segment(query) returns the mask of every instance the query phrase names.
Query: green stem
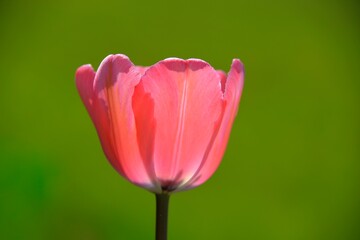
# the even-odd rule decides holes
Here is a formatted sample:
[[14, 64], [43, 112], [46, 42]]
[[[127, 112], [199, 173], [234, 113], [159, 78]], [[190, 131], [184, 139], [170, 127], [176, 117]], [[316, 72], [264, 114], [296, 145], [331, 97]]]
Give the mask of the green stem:
[[161, 193], [163, 194], [156, 194], [156, 240], [167, 240], [167, 232], [168, 212], [168, 208], [170, 195], [165, 193]]

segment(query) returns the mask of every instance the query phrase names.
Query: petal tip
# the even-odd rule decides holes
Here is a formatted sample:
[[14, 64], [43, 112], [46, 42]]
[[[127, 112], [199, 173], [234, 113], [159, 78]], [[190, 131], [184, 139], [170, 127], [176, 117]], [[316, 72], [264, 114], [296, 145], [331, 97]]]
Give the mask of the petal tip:
[[76, 78], [77, 76], [90, 71], [94, 71], [92, 65], [90, 64], [86, 64], [84, 65], [83, 65], [77, 68], [76, 73]]
[[244, 70], [244, 66], [240, 59], [234, 58], [236, 59], [233, 59], [231, 68], [235, 70], [236, 70], [237, 73], [242, 73]]
[[187, 60], [187, 63], [189, 67], [192, 71], [195, 71], [208, 67], [212, 68], [210, 64], [203, 60], [194, 58], [191, 58]]
[[87, 64], [80, 66], [76, 71], [75, 75], [75, 79], [77, 83], [77, 84], [81, 81], [87, 81], [91, 80], [92, 81], [94, 77], [95, 73], [95, 72], [91, 64]]
[[114, 54], [113, 57], [119, 59], [127, 60], [130, 61], [130, 58], [124, 54]]
[[167, 58], [163, 60], [158, 62], [157, 64], [162, 64], [167, 68], [170, 70], [179, 72], [183, 72], [188, 68], [193, 71], [201, 70], [202, 69], [208, 67], [213, 68], [210, 64], [205, 61], [200, 59], [192, 58], [185, 60], [180, 58], [172, 57], [171, 58]]
[[110, 55], [106, 56], [100, 65], [100, 66], [104, 64], [104, 63], [111, 62], [120, 61], [124, 60], [128, 62], [131, 62], [129, 57], [123, 54], [108, 54]]
[[165, 66], [167, 68], [172, 71], [180, 72], [184, 72], [186, 69], [186, 61], [182, 59], [173, 57], [172, 58], [168, 58], [161, 61], [156, 64], [161, 64]]

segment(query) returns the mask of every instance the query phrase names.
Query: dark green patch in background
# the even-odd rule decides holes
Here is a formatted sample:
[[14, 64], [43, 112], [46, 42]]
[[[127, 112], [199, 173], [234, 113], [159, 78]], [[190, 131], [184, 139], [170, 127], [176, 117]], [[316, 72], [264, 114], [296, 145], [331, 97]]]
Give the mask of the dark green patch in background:
[[233, 57], [240, 57], [246, 66], [246, 80], [242, 101], [223, 163], [212, 179], [198, 189], [174, 195], [170, 208], [170, 239], [321, 240], [344, 240], [359, 239], [360, 203], [359, 189], [360, 87], [359, 5], [357, 1], [229, 1], [58, 1], [0, 1], [0, 8], [0, 192], [0, 239], [154, 239], [154, 196], [126, 182], [108, 164], [101, 149], [96, 133], [75, 89], [74, 74], [77, 67], [90, 62], [96, 69], [104, 57], [111, 53], [125, 53], [138, 65], [151, 65], [165, 57], [198, 58], [206, 60], [216, 68], [228, 71]]

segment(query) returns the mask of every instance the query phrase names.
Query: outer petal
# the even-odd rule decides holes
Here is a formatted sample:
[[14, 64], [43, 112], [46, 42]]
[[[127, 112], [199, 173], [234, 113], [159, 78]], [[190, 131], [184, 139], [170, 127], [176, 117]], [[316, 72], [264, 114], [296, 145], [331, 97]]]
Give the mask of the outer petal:
[[122, 55], [111, 55], [103, 60], [96, 74], [93, 87], [95, 114], [90, 114], [96, 127], [103, 149], [108, 159], [116, 170], [130, 181], [138, 185], [148, 188], [153, 191], [155, 191], [140, 155], [136, 137], [136, 131], [133, 113], [131, 105], [131, 100], [135, 85], [138, 83], [144, 70], [136, 68], [126, 56]]
[[[144, 133], [137, 136], [144, 156], [153, 160], [154, 164], [152, 168], [163, 189], [170, 191], [185, 183], [192, 177], [207, 154], [209, 144], [213, 141], [219, 126], [219, 121], [222, 117], [223, 109], [223, 103], [220, 77], [210, 65], [203, 61], [194, 59], [185, 60], [172, 58], [160, 62], [149, 68], [135, 89], [133, 100], [133, 105], [137, 128]], [[144, 115], [143, 109], [147, 109], [148, 113]]]
[[239, 104], [244, 82], [244, 70], [243, 65], [240, 60], [234, 59], [229, 73], [226, 81], [224, 97], [226, 102], [226, 107], [223, 119], [221, 123], [220, 129], [213, 146], [209, 154], [208, 160], [199, 168], [197, 173], [191, 181], [189, 188], [195, 187], [203, 183], [210, 178], [218, 167], [221, 161], [225, 151], [233, 123], [238, 110], [238, 106]]
[[93, 82], [95, 77], [95, 73], [91, 65], [87, 64], [82, 66], [78, 68], [75, 75], [76, 81], [76, 85], [81, 98], [85, 106], [89, 113], [92, 111], [93, 105]]
[[114, 146], [108, 143], [107, 139], [109, 139], [110, 132], [110, 128], [106, 112], [102, 111], [99, 112], [99, 105], [97, 97], [95, 95], [93, 86], [94, 84], [95, 73], [91, 65], [87, 64], [82, 66], [77, 69], [75, 79], [76, 77], [76, 85], [80, 96], [94, 124], [96, 128], [100, 138], [104, 152], [108, 159], [112, 162], [116, 162], [116, 159]]

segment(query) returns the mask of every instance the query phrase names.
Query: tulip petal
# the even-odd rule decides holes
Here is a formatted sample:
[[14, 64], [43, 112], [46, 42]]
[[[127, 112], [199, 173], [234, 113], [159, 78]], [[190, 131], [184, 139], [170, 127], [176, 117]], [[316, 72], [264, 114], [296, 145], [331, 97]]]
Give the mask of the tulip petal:
[[218, 167], [221, 161], [225, 151], [233, 122], [237, 113], [244, 82], [244, 70], [243, 65], [240, 60], [234, 58], [230, 71], [226, 80], [224, 97], [226, 102], [226, 107], [219, 131], [211, 151], [209, 154], [209, 158], [199, 170], [192, 180], [188, 189], [200, 185], [210, 178]]
[[77, 69], [75, 77], [76, 79], [76, 85], [80, 96], [95, 126], [101, 141], [103, 149], [108, 159], [111, 159], [111, 162], [115, 162], [116, 157], [115, 155], [113, 146], [110, 146], [110, 144], [106, 144], [106, 139], [108, 139], [109, 127], [107, 119], [106, 114], [98, 111], [98, 100], [95, 96], [93, 86], [94, 84], [95, 72], [90, 64], [81, 66]]
[[118, 54], [109, 56], [104, 59], [96, 73], [93, 87], [94, 95], [94, 103], [96, 110], [96, 116], [90, 113], [97, 130], [104, 151], [109, 161], [118, 172], [130, 181], [136, 184], [150, 189], [154, 187], [146, 170], [142, 159], [140, 155], [137, 143], [135, 123], [131, 103], [132, 95], [136, 84], [138, 84], [144, 70], [134, 66], [127, 56]]
[[95, 76], [95, 72], [90, 64], [88, 64], [82, 66], [78, 68], [75, 75], [76, 83], [77, 88], [81, 98], [87, 110], [90, 112], [92, 108], [93, 104], [93, 83]]
[[[148, 69], [135, 89], [133, 100], [133, 107], [138, 131], [148, 129], [147, 133], [138, 135], [139, 146], [153, 146], [145, 147], [143, 155], [153, 159], [155, 173], [164, 190], [170, 191], [187, 182], [194, 174], [203, 160], [209, 145], [216, 134], [222, 115], [224, 103], [222, 98], [221, 83], [220, 75], [207, 63], [201, 60], [193, 59], [186, 60], [171, 58], [159, 62]], [[139, 106], [148, 109], [153, 109], [152, 113], [146, 117]]]

